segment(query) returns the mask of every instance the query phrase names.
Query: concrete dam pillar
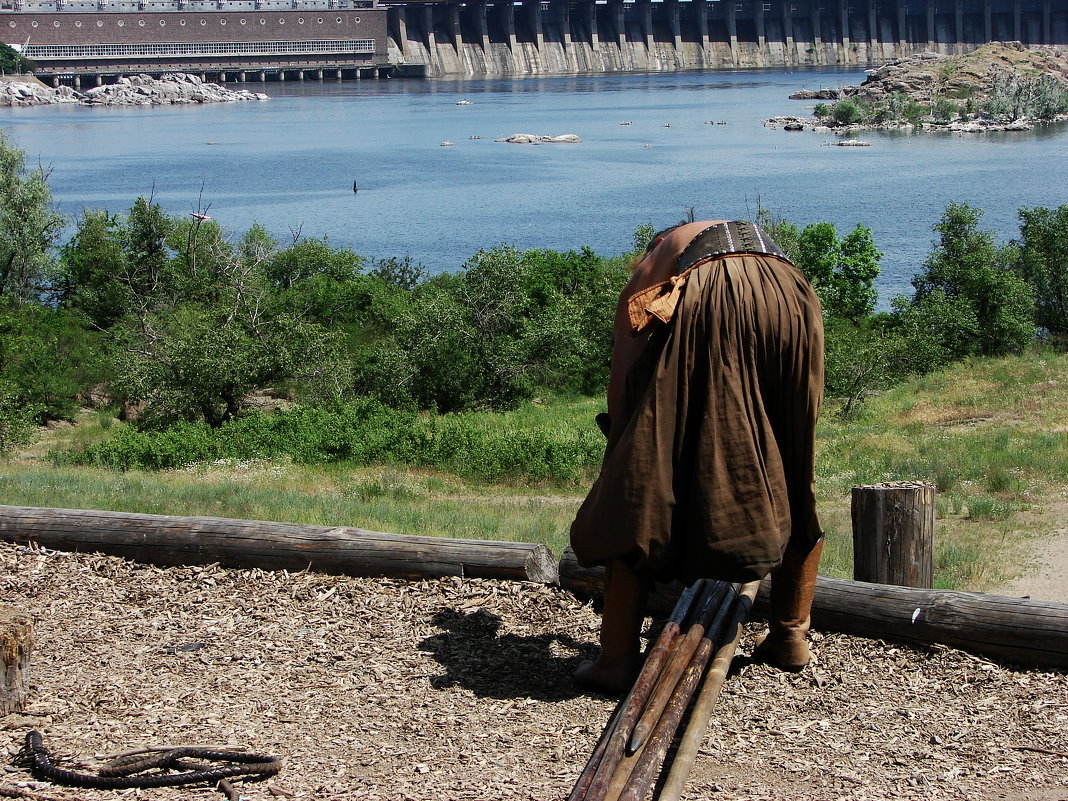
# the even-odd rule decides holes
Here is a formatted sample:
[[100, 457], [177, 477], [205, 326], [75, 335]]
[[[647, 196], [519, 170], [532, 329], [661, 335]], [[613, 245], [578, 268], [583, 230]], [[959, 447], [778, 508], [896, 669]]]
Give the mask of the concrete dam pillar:
[[680, 8], [678, 0], [664, 0], [665, 4], [668, 9], [670, 25], [674, 47], [677, 54], [681, 54], [682, 43], [680, 17]]
[[727, 29], [731, 55], [731, 62], [732, 66], [738, 66], [739, 61], [738, 52], [737, 22], [736, 17], [736, 4], [732, 2], [727, 2]]
[[707, 58], [710, 45], [709, 37], [708, 16], [707, 0], [691, 0], [691, 4], [693, 8], [696, 19], [700, 44], [703, 58], [707, 62]]
[[592, 2], [585, 4], [584, 10], [585, 20], [589, 31], [591, 48], [596, 53], [599, 49], [599, 38], [598, 23], [596, 13], [596, 4]]
[[462, 38], [459, 6], [455, 5], [450, 5], [448, 9], [449, 28], [453, 45], [458, 58], [462, 50]]
[[570, 23], [570, 12], [568, 0], [559, 0], [551, 6], [555, 10], [557, 24], [559, 29], [566, 62], [570, 69], [577, 69], [577, 62], [573, 51], [571, 30]]
[[852, 50], [850, 36], [850, 25], [848, 0], [840, 0], [839, 4], [841, 25], [841, 44], [842, 54], [841, 63], [848, 64], [856, 60], [852, 58]]
[[792, 13], [792, 3], [785, 1], [782, 5], [782, 21], [785, 52], [785, 64], [789, 66], [796, 65], [799, 61], [794, 39]]
[[544, 36], [541, 15], [541, 4], [540, 0], [529, 0], [524, 3], [523, 7], [527, 16], [528, 24], [532, 32], [536, 49], [539, 53], [543, 51], [544, 47]]
[[478, 32], [480, 39], [483, 52], [488, 58], [491, 51], [488, 31], [487, 10], [487, 2], [480, 2], [475, 9], [475, 15]]
[[654, 34], [652, 22], [652, 9], [651, 0], [638, 0], [640, 11], [641, 25], [642, 33], [645, 43], [647, 52], [652, 59], [654, 51]]
[[764, 3], [760, 0], [752, 3], [757, 42], [756, 63], [758, 67], [767, 66], [768, 62], [767, 53], [767, 41], [764, 14]]

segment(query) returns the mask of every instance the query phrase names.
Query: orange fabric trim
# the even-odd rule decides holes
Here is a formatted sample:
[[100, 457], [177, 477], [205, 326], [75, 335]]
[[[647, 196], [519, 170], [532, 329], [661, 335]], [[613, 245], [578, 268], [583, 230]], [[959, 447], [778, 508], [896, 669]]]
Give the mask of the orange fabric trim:
[[639, 333], [655, 318], [666, 324], [672, 319], [680, 297], [682, 288], [686, 285], [688, 275], [699, 265], [693, 265], [682, 273], [637, 292], [628, 299], [628, 317], [633, 335]]

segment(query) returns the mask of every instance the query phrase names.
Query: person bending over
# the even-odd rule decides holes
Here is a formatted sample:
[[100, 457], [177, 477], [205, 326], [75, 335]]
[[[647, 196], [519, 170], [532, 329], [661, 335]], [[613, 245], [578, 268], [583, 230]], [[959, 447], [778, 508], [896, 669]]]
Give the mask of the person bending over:
[[608, 438], [601, 471], [571, 526], [571, 545], [582, 566], [608, 565], [599, 657], [579, 667], [575, 681], [590, 688], [619, 693], [630, 687], [640, 667], [640, 633], [651, 580], [710, 578], [743, 582], [772, 574], [772, 619], [769, 633], [758, 648], [758, 657], [787, 669], [800, 670], [810, 659], [805, 638], [823, 537], [814, 501], [814, 434], [823, 388], [823, 335], [821, 311], [814, 289], [761, 228], [753, 223], [718, 220], [683, 224], [657, 234], [637, 262], [617, 305], [607, 414], [598, 421]]

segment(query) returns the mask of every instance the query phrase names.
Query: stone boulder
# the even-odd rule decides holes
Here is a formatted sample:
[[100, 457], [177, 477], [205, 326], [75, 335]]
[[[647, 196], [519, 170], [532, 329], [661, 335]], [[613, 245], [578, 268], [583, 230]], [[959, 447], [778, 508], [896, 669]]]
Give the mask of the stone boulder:
[[816, 90], [811, 90], [803, 89], [789, 95], [789, 99], [796, 100], [836, 100], [840, 97], [838, 89], [824, 88]]
[[267, 95], [246, 90], [231, 90], [217, 84], [204, 82], [198, 76], [180, 73], [171, 73], [156, 79], [144, 74], [119, 78], [115, 84], [98, 86], [85, 92], [85, 102], [94, 105], [159, 105], [234, 102], [270, 99]]
[[497, 142], [504, 142], [516, 144], [534, 144], [557, 143], [578, 143], [582, 141], [580, 137], [574, 134], [567, 134], [555, 136], [520, 133], [516, 133], [509, 136], [500, 138], [495, 140]]

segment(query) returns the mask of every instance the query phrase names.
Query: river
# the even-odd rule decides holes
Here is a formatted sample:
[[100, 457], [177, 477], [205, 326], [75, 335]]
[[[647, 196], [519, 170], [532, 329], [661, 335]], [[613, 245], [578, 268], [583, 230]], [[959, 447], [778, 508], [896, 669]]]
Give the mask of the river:
[[[860, 83], [864, 72], [811, 70], [639, 74], [482, 80], [394, 80], [244, 85], [271, 94], [271, 102], [181, 107], [125, 108], [55, 106], [0, 109], [0, 124], [33, 164], [44, 164], [59, 210], [74, 217], [84, 208], [127, 209], [136, 196], [152, 194], [170, 213], [185, 214], [201, 206], [235, 238], [257, 221], [284, 243], [296, 235], [323, 237], [368, 257], [409, 256], [433, 272], [456, 269], [477, 250], [505, 242], [523, 248], [569, 249], [586, 245], [610, 255], [628, 248], [635, 227], [646, 222], [660, 227], [680, 220], [692, 206], [698, 218], [753, 216], [759, 204], [797, 223], [832, 221], [843, 234], [860, 222], [870, 227], [884, 256], [879, 286], [883, 308], [894, 294], [911, 293], [910, 281], [931, 249], [933, 226], [949, 201], [965, 202], [986, 210], [982, 223], [1004, 242], [1018, 234], [1018, 208], [1068, 204], [1068, 127], [1061, 125], [1032, 132], [973, 135], [864, 133], [865, 148], [827, 147], [833, 135], [764, 128], [761, 120], [778, 114], [801, 113], [808, 104], [786, 99], [795, 89]], [[496, 143], [494, 139], [516, 132], [580, 135], [582, 143], [530, 146]]]

